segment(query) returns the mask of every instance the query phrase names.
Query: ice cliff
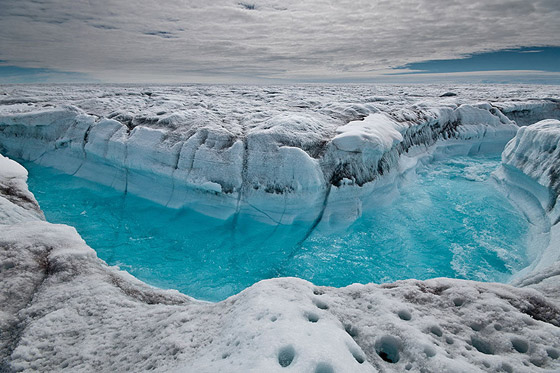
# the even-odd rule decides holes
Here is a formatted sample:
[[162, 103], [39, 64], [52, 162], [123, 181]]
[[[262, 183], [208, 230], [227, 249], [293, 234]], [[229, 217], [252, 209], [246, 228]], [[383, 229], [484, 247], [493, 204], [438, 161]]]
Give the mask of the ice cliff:
[[[76, 102], [65, 107], [42, 98], [40, 89], [27, 89], [20, 98], [9, 98], [0, 111], [0, 142], [2, 153], [48, 165], [177, 207], [184, 204], [228, 207], [231, 213], [255, 204], [275, 219], [285, 219], [275, 209], [299, 211], [291, 218], [301, 218], [301, 202], [312, 210], [311, 219], [321, 210], [311, 208], [332, 198], [331, 213], [339, 201], [370, 193], [423, 159], [445, 153], [464, 153], [500, 149], [513, 137], [503, 152], [503, 166], [494, 177], [517, 199], [530, 220], [542, 228], [535, 234], [534, 265], [516, 278], [516, 286], [439, 278], [425, 281], [409, 280], [383, 285], [353, 285], [343, 288], [319, 287], [300, 279], [284, 278], [262, 281], [220, 303], [201, 302], [174, 291], [165, 291], [150, 287], [98, 259], [73, 228], [46, 222], [32, 194], [27, 189], [25, 168], [0, 155], [0, 371], [94, 371], [269, 372], [551, 372], [560, 370], [560, 273], [558, 269], [558, 172], [560, 140], [560, 121], [548, 120], [520, 129], [497, 103], [458, 103], [455, 98], [444, 98], [449, 102], [409, 105], [407, 100], [385, 105], [386, 96], [368, 96], [368, 103], [353, 103], [356, 93], [343, 95], [343, 109], [329, 101], [313, 113], [283, 110], [274, 115], [251, 112], [250, 125], [228, 123], [233, 117], [220, 117], [221, 109], [208, 118], [184, 111], [178, 116], [194, 115], [190, 126], [169, 128], [147, 119], [141, 125], [137, 116], [102, 114], [114, 110], [103, 98], [90, 99], [67, 89], [59, 100]], [[158, 95], [147, 91], [132, 99], [144, 104]], [[130, 97], [110, 96], [110, 105], [131, 103]], [[306, 97], [294, 101], [295, 91], [287, 101], [313, 103]], [[543, 98], [538, 105], [557, 104]], [[281, 93], [262, 93], [278, 97]]]
[[548, 291], [558, 292], [560, 280], [560, 216], [560, 167], [560, 121], [551, 119], [541, 121], [530, 126], [520, 128], [515, 138], [509, 142], [502, 154], [502, 168], [497, 171], [495, 176], [505, 187], [505, 191], [510, 194], [511, 200], [518, 203], [535, 229], [533, 240], [528, 253], [533, 264], [517, 275], [513, 282], [522, 285], [531, 285], [543, 287], [547, 287]]

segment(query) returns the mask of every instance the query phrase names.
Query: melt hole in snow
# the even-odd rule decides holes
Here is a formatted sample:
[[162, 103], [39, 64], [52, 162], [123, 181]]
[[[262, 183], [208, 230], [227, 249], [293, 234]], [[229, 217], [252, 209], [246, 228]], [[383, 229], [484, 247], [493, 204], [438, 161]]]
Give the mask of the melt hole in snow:
[[334, 373], [334, 369], [333, 368], [330, 364], [322, 362], [318, 364], [315, 370], [315, 373]]
[[529, 347], [529, 346], [528, 342], [520, 338], [512, 338], [511, 341], [513, 347], [517, 352], [521, 353], [525, 353], [528, 351]]
[[391, 363], [397, 363], [400, 358], [400, 351], [402, 347], [402, 344], [400, 340], [393, 336], [382, 336], [375, 344], [375, 349], [378, 355], [385, 361]]
[[278, 354], [278, 362], [280, 366], [284, 367], [288, 367], [292, 362], [295, 356], [295, 350], [292, 345], [288, 345], [281, 348]]
[[558, 359], [560, 356], [560, 352], [557, 350], [553, 348], [547, 348], [546, 351], [549, 357], [553, 359]]
[[318, 322], [319, 318], [320, 317], [316, 314], [311, 312], [308, 312], [305, 314], [309, 322], [314, 323]]
[[398, 313], [399, 318], [405, 321], [407, 321], [411, 320], [412, 316], [410, 312], [406, 310], [400, 310]]
[[439, 337], [440, 337], [444, 334], [443, 333], [440, 327], [435, 325], [430, 328], [430, 332], [435, 335]]
[[345, 327], [345, 331], [353, 338], [357, 337], [358, 336], [358, 332], [357, 328], [356, 328], [350, 324], [345, 324], [344, 327]]
[[472, 346], [476, 348], [479, 352], [486, 354], [492, 355], [494, 354], [494, 350], [493, 346], [489, 343], [483, 340], [473, 336], [472, 338], [471, 336], [471, 342]]
[[464, 303], [464, 299], [462, 298], [454, 298], [453, 301], [454, 305], [458, 307], [462, 306]]
[[327, 304], [323, 301], [315, 298], [314, 303], [319, 309], [326, 310], [329, 308]]
[[424, 349], [424, 353], [425, 353], [427, 357], [432, 357], [436, 355], [436, 349], [431, 346], [425, 346]]
[[531, 360], [530, 358], [530, 363], [538, 367], [542, 367], [543, 364], [544, 366], [544, 361], [542, 359], [538, 358], [532, 358]]
[[484, 327], [484, 325], [480, 323], [472, 323], [470, 326], [472, 330], [477, 331], [479, 331], [483, 329]]
[[356, 348], [353, 346], [348, 346], [350, 352], [356, 361], [360, 364], [364, 363], [365, 359], [365, 358], [361, 352], [361, 351]]
[[513, 369], [510, 365], [506, 363], [502, 363], [502, 370], [503, 370], [508, 373], [513, 373]]

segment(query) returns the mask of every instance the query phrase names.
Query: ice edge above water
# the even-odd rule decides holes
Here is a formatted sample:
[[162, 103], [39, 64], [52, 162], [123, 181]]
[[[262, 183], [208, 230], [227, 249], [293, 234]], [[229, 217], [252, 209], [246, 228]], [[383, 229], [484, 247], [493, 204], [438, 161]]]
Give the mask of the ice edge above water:
[[[416, 102], [405, 101], [383, 106], [373, 98], [336, 105], [330, 101], [312, 104], [306, 101], [307, 109], [296, 110], [293, 106], [274, 107], [274, 101], [254, 97], [256, 109], [248, 106], [246, 115], [231, 107], [219, 108], [221, 100], [227, 101], [228, 89], [220, 89], [207, 99], [219, 109], [200, 109], [207, 101], [192, 103], [192, 107], [175, 106], [188, 97], [163, 91], [160, 101], [153, 92], [142, 99], [132, 96], [110, 111], [104, 107], [113, 103], [88, 91], [78, 100], [58, 102], [49, 97], [48, 104], [6, 105], [0, 108], [0, 149], [5, 155], [38, 163], [142, 197], [172, 208], [188, 207], [205, 214], [225, 219], [240, 213], [248, 214], [271, 224], [290, 224], [296, 220], [312, 221], [353, 220], [360, 215], [366, 199], [377, 189], [390, 185], [408, 168], [414, 168], [419, 159], [440, 152], [461, 155], [492, 151], [500, 152], [519, 127], [507, 116], [526, 121], [548, 115], [560, 117], [560, 104], [554, 101], [538, 100], [524, 102], [486, 103], [452, 100]], [[129, 113], [127, 106], [138, 105], [143, 109], [138, 113]], [[110, 97], [114, 101], [122, 100], [121, 95]], [[242, 99], [234, 95], [232, 105]]]

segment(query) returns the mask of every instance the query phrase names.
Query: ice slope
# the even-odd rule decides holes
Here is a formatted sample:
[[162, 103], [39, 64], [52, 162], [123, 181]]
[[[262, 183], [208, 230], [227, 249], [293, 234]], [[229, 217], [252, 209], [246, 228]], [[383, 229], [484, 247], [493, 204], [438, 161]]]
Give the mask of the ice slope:
[[[3, 86], [0, 102], [0, 152], [13, 157], [33, 161], [143, 197], [173, 208], [187, 206], [209, 215], [227, 218], [239, 212], [251, 214], [264, 221], [288, 224], [294, 220], [355, 219], [360, 213], [364, 201], [376, 188], [383, 187], [422, 157], [433, 156], [433, 151], [462, 154], [484, 151], [500, 151], [516, 132], [517, 126], [510, 118], [533, 118], [559, 114], [560, 103], [550, 97], [558, 96], [557, 88], [535, 86], [502, 88], [488, 87], [456, 87], [458, 96], [439, 98], [449, 87], [431, 86], [404, 87], [392, 86], [366, 86], [240, 87], [216, 86], [153, 87], [149, 89], [138, 87], [93, 86]], [[343, 218], [329, 213], [326, 206], [347, 206]]]
[[0, 218], [0, 362], [1, 371], [50, 371], [73, 372], [105, 371], [248, 372], [463, 372], [550, 372], [560, 370], [560, 313], [558, 292], [543, 293], [534, 289], [440, 278], [426, 281], [407, 280], [385, 285], [352, 285], [342, 289], [316, 286], [300, 279], [284, 278], [263, 281], [220, 303], [200, 302], [174, 291], [165, 291], [147, 286], [124, 272], [104, 264], [71, 227], [45, 222], [25, 185], [26, 172], [14, 162], [0, 156], [0, 194], [4, 201]]
[[27, 180], [27, 170], [16, 162], [1, 155], [0, 156], [0, 217], [3, 221], [14, 223], [28, 220], [34, 218], [45, 218], [37, 203], [32, 193], [28, 191], [26, 182]]
[[529, 249], [530, 258], [533, 264], [517, 275], [514, 283], [539, 287], [548, 287], [550, 291], [559, 292], [558, 285], [560, 281], [560, 208], [560, 120], [549, 119], [541, 121], [527, 127], [520, 128], [515, 138], [509, 142], [502, 154], [502, 166], [495, 174], [496, 178], [504, 185], [504, 189], [510, 196], [512, 201], [518, 203], [535, 229], [533, 243]]

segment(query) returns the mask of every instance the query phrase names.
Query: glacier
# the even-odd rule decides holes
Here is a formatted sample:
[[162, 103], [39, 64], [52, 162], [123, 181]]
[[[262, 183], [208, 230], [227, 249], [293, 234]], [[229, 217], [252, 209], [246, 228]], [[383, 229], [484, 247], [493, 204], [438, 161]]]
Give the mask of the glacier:
[[466, 154], [489, 151], [500, 151], [516, 132], [517, 126], [510, 118], [539, 116], [541, 112], [559, 117], [559, 103], [545, 96], [537, 100], [528, 92], [524, 101], [482, 102], [500, 93], [490, 90], [485, 97], [457, 96], [443, 99], [426, 88], [417, 88], [390, 100], [384, 96], [373, 96], [368, 88], [311, 87], [306, 90], [256, 87], [191, 87], [144, 90], [135, 88], [88, 87], [67, 89], [58, 96], [44, 87], [12, 92], [0, 109], [0, 143], [4, 154], [48, 166], [143, 197], [172, 208], [189, 207], [206, 214], [225, 219], [241, 212], [274, 224], [289, 224], [295, 220], [328, 222], [332, 215], [325, 206], [336, 205], [337, 215], [351, 220], [359, 216], [364, 200], [376, 189], [393, 183], [404, 167], [415, 167], [399, 156], [406, 153], [408, 161], [436, 151], [452, 154]]
[[[455, 87], [456, 96], [438, 97], [448, 89], [436, 86], [260, 87], [199, 86], [142, 88], [141, 86], [2, 86], [0, 95], [0, 176], [1, 334], [1, 369], [10, 371], [53, 370], [80, 371], [100, 370], [361, 372], [389, 371], [554, 371], [560, 369], [559, 212], [558, 201], [559, 181], [560, 108], [557, 88], [541, 86]], [[175, 291], [152, 288], [117, 268], [107, 266], [71, 227], [47, 223], [26, 183], [26, 170], [5, 156], [40, 163], [177, 209], [186, 206], [223, 219], [243, 213], [274, 225], [308, 220], [313, 225], [351, 222], [397, 184], [400, 177], [421, 163], [445, 156], [502, 151], [502, 165], [493, 177], [535, 226], [533, 243], [527, 248], [532, 264], [514, 276], [510, 285], [440, 278], [423, 281], [407, 280], [389, 284], [356, 284], [341, 288], [321, 287], [297, 278], [266, 279], [219, 303], [202, 302]]]

